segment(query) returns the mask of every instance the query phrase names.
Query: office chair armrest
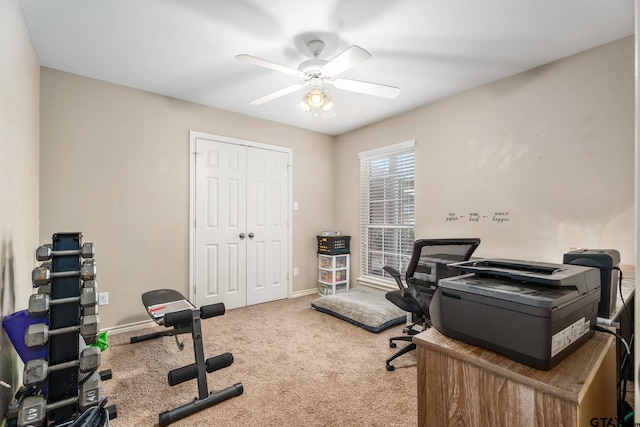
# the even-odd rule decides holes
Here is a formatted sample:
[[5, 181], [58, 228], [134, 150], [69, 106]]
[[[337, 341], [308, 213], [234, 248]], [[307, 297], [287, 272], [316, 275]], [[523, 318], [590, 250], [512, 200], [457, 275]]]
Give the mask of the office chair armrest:
[[403, 297], [406, 289], [407, 288], [403, 285], [401, 275], [398, 271], [393, 268], [388, 266], [383, 266], [383, 270], [393, 277], [402, 293]]
[[411, 277], [407, 279], [407, 286], [405, 294], [409, 295], [418, 303], [427, 319], [430, 319], [429, 305], [418, 288], [415, 283], [415, 277]]

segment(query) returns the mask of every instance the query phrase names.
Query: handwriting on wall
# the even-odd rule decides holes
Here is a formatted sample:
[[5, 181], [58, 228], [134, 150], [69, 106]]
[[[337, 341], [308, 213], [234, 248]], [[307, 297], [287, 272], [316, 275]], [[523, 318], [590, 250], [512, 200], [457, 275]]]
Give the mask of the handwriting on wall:
[[488, 214], [477, 212], [472, 212], [461, 214], [450, 212], [445, 219], [445, 223], [465, 222], [476, 223], [487, 223], [504, 224], [510, 221], [509, 211], [495, 211], [494, 213]]

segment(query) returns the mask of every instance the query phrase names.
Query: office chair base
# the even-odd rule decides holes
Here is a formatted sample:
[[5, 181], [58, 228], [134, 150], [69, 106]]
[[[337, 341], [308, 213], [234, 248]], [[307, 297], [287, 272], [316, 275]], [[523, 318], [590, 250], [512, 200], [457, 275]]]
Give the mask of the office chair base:
[[412, 336], [410, 335], [405, 335], [407, 336], [402, 336], [394, 337], [389, 339], [389, 347], [392, 348], [396, 348], [397, 346], [397, 344], [393, 341], [401, 341], [412, 342]]
[[399, 351], [394, 354], [393, 356], [386, 360], [386, 367], [387, 371], [392, 371], [396, 368], [391, 364], [392, 361], [400, 356], [416, 349], [416, 344], [412, 342], [406, 346]]
[[[413, 350], [417, 347], [412, 343], [412, 337], [420, 332], [413, 329], [408, 330], [410, 331], [402, 331], [408, 334], [408, 335], [393, 337], [389, 339], [389, 348], [396, 348], [397, 344], [393, 341], [403, 341], [411, 343], [403, 348], [386, 361], [386, 369], [389, 371], [393, 371], [395, 368], [390, 362], [396, 358]], [[428, 327], [427, 324], [423, 326]]]

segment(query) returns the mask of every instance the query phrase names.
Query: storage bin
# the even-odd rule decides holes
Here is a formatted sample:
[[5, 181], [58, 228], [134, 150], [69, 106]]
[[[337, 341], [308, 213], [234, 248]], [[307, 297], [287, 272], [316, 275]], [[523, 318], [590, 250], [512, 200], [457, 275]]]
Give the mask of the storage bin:
[[344, 256], [336, 256], [335, 259], [335, 267], [336, 269], [347, 268], [347, 264], [348, 256], [346, 255], [342, 255]]
[[344, 293], [348, 291], [348, 284], [344, 283], [335, 285], [335, 294], [334, 291], [334, 286], [322, 283], [318, 283], [318, 293], [321, 295], [332, 295], [337, 294]]
[[322, 295], [330, 295], [349, 291], [349, 264], [350, 254], [336, 255], [328, 255], [318, 254], [318, 279], [319, 293]]
[[350, 253], [350, 240], [351, 236], [317, 236], [317, 245], [318, 243], [317, 253], [320, 254], [334, 255]]
[[327, 256], [319, 255], [319, 264], [320, 268], [328, 269], [332, 269], [334, 267], [332, 266], [333, 258], [329, 256]]
[[334, 282], [332, 277], [333, 275], [331, 271], [321, 271], [323, 270], [319, 271], [319, 280], [326, 283], [330, 283], [330, 284]]

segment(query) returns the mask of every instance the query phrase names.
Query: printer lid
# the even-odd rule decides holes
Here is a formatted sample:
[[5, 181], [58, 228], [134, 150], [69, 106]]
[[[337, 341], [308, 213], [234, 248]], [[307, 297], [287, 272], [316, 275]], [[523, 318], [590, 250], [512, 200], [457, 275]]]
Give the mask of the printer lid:
[[562, 287], [566, 286], [575, 287], [581, 295], [600, 287], [599, 271], [593, 268], [575, 265], [561, 264], [505, 259], [481, 259], [449, 264], [458, 268], [465, 273], [474, 273], [480, 276], [498, 276], [520, 281], [555, 287]]
[[490, 277], [470, 273], [440, 280], [439, 285], [442, 289], [464, 292], [470, 295], [479, 295], [497, 300], [502, 300], [512, 304], [521, 304], [520, 312], [526, 306], [541, 309], [551, 309], [575, 300], [581, 296], [575, 287], [551, 287], [529, 282], [516, 281], [501, 277]]

